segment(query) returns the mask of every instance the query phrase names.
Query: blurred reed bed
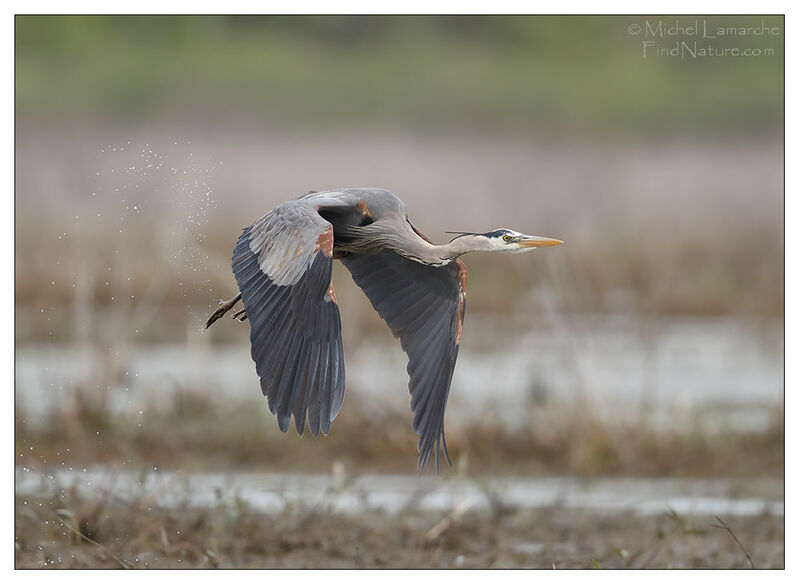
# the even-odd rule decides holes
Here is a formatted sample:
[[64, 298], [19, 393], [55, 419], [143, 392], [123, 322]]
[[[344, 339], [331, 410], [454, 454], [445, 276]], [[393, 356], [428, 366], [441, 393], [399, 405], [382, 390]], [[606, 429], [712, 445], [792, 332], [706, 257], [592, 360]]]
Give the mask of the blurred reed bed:
[[[17, 341], [92, 339], [104, 325], [120, 341], [183, 340], [185, 314], [197, 322], [213, 297], [229, 296], [232, 281], [226, 265], [239, 230], [276, 204], [308, 191], [362, 185], [387, 187], [407, 201], [414, 222], [437, 241], [445, 230], [487, 230], [502, 226], [558, 237], [568, 243], [543, 259], [470, 258], [470, 312], [515, 312], [514, 299], [533, 287], [554, 285], [559, 309], [569, 312], [628, 312], [780, 318], [783, 314], [782, 261], [782, 37], [761, 40], [777, 50], [772, 58], [695, 61], [642, 59], [641, 41], [627, 30], [642, 17], [486, 16], [216, 16], [27, 16], [16, 17], [17, 174], [16, 178]], [[719, 17], [711, 25], [783, 25], [782, 17]], [[736, 40], [721, 37], [716, 44], [729, 47]], [[349, 278], [337, 278], [337, 287], [349, 287]]]
[[[292, 428], [286, 435], [279, 432], [265, 404], [260, 409], [235, 403], [228, 404], [176, 386], [167, 392], [161, 405], [136, 412], [112, 413], [96, 394], [77, 388], [49, 414], [46, 425], [31, 423], [22, 412], [16, 411], [16, 465], [31, 469], [72, 469], [100, 463], [112, 470], [153, 468], [192, 471], [226, 470], [318, 472], [337, 462], [350, 472], [391, 473], [414, 473], [416, 457], [416, 436], [409, 426], [410, 415], [395, 408], [373, 408], [359, 401], [349, 400], [326, 437], [297, 436]], [[685, 414], [681, 426], [653, 426], [645, 409], [640, 416], [609, 420], [593, 409], [591, 400], [530, 407], [522, 427], [479, 412], [471, 416], [447, 417], [447, 440], [455, 466], [476, 474], [620, 476], [723, 477], [784, 477], [784, 417], [782, 407], [772, 407], [766, 424], [756, 429], [715, 428], [706, 421], [719, 407], [698, 408]], [[452, 472], [444, 461], [441, 473], [447, 478]]]
[[[646, 61], [626, 30], [631, 18], [546, 18], [371, 18], [17, 17], [17, 106], [15, 220], [15, 339], [18, 345], [90, 348], [102, 365], [70, 384], [46, 425], [32, 424], [28, 412], [16, 411], [17, 465], [66, 466], [93, 462], [200, 469], [223, 468], [327, 469], [333, 460], [355, 469], [413, 472], [415, 447], [406, 412], [377, 413], [351, 400], [325, 440], [279, 435], [267, 412], [198, 399], [204, 390], [165, 382], [168, 408], [121, 414], [108, 409], [109, 392], [129, 376], [130, 347], [159, 343], [211, 348], [246, 340], [246, 328], [220, 325], [203, 334], [201, 325], [216, 301], [235, 292], [228, 259], [240, 230], [275, 205], [310, 191], [362, 185], [390, 188], [407, 203], [414, 224], [434, 240], [444, 241], [447, 230], [487, 231], [503, 226], [567, 241], [563, 246], [524, 257], [465, 257], [469, 273], [466, 335], [476, 340], [487, 330], [470, 324], [491, 321], [510, 331], [535, 331], [543, 323], [579, 348], [578, 325], [621, 315], [647, 331], [654, 319], [696, 318], [700, 327], [717, 319], [773, 325], [783, 318], [782, 53], [772, 60]], [[700, 409], [679, 429], [654, 428], [639, 407], [625, 423], [606, 421], [584, 391], [571, 404], [532, 408], [526, 428], [510, 428], [490, 417], [447, 421], [451, 451], [477, 473], [493, 472], [602, 474], [783, 475], [783, 414], [776, 409], [759, 431], [711, 432]], [[343, 319], [346, 351], [356, 341], [390, 335], [346, 272], [337, 266], [334, 279]], [[781, 360], [775, 359], [775, 396], [781, 392]], [[502, 330], [480, 342], [503, 344]]]
[[[111, 389], [128, 386], [130, 348], [159, 342], [209, 349], [225, 343], [244, 343], [248, 326], [224, 323], [204, 333], [201, 325], [216, 301], [234, 292], [228, 257], [240, 229], [276, 204], [311, 189], [354, 184], [383, 185], [394, 189], [408, 204], [411, 217], [424, 232], [440, 241], [449, 229], [484, 230], [502, 226], [563, 238], [568, 244], [529, 257], [469, 257], [467, 336], [489, 348], [503, 343], [505, 333], [540, 330], [571, 339], [578, 352], [581, 326], [617, 315], [639, 325], [645, 335], [661, 319], [696, 317], [698, 326], [718, 318], [772, 324], [783, 317], [781, 182], [775, 172], [782, 150], [769, 145], [688, 147], [685, 143], [656, 146], [566, 141], [554, 146], [510, 137], [464, 139], [453, 134], [428, 141], [399, 135], [329, 136], [309, 141], [239, 131], [209, 135], [184, 129], [125, 131], [90, 126], [75, 134], [69, 130], [48, 140], [30, 131], [18, 161], [16, 236], [16, 343], [92, 348], [100, 367], [63, 390], [61, 403], [44, 427], [26, 420], [31, 414], [17, 411], [17, 450], [24, 465], [129, 464], [173, 468], [322, 469], [337, 459], [356, 469], [413, 472], [415, 441], [406, 412], [380, 413], [350, 399], [326, 440], [280, 436], [266, 410], [202, 400], [204, 390], [163, 382], [169, 408], [120, 416], [107, 407]], [[522, 473], [744, 475], [783, 475], [783, 413], [776, 409], [758, 429], [714, 432], [707, 420], [725, 409], [725, 405], [688, 410], [688, 423], [672, 430], [651, 426], [651, 412], [637, 405], [623, 422], [606, 420], [587, 393], [594, 381], [586, 379], [572, 398], [530, 408], [527, 428], [509, 427], [492, 417], [448, 419], [448, 441], [456, 457], [465, 456], [476, 473], [501, 471]], [[346, 350], [362, 339], [391, 337], [344, 269], [337, 265], [334, 278], [343, 319]], [[361, 164], [346, 169], [354, 152]], [[580, 369], [565, 356], [563, 367]]]
[[[384, 185], [406, 200], [411, 218], [432, 238], [444, 241], [446, 230], [486, 230], [504, 226], [564, 239], [568, 244], [530, 257], [468, 255], [470, 313], [514, 314], [529, 309], [519, 302], [534, 291], [547, 291], [562, 314], [693, 315], [775, 320], [783, 316], [783, 236], [779, 148], [755, 144], [744, 149], [710, 145], [686, 154], [684, 143], [658, 147], [607, 145], [589, 142], [561, 144], [557, 155], [545, 144], [509, 138], [464, 142], [454, 135], [429, 142], [394, 136], [329, 137], [308, 143], [245, 135], [172, 141], [162, 132], [149, 142], [128, 132], [119, 151], [112, 153], [107, 132], [96, 128], [95, 132], [57, 138], [67, 155], [52, 158], [47, 151], [58, 146], [32, 139], [19, 156], [16, 231], [17, 342], [92, 340], [139, 342], [186, 340], [187, 327], [197, 329], [214, 302], [233, 293], [228, 259], [240, 229], [280, 202], [308, 191], [346, 185]], [[368, 307], [344, 270], [336, 269], [335, 281], [344, 312], [352, 305], [345, 328], [375, 321], [362, 318]], [[350, 156], [359, 157], [359, 166], [342, 171]], [[54, 181], [71, 187], [54, 191]], [[225, 339], [226, 332], [219, 328], [214, 338]], [[402, 165], [386, 167], [399, 158]]]

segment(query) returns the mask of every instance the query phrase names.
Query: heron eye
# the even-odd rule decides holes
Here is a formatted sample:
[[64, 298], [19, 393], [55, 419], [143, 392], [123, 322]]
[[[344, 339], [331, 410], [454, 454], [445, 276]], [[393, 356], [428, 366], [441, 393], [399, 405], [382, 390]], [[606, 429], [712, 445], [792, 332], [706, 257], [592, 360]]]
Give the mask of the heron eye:
[[503, 239], [504, 242], [509, 243], [512, 239], [513, 238], [509, 235], [504, 235], [502, 239]]

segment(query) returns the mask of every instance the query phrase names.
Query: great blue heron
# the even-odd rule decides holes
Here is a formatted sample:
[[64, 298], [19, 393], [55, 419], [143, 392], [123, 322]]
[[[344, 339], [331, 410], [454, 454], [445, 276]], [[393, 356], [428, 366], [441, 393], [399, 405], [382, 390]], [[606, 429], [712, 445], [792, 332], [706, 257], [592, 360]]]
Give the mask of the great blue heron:
[[303, 435], [307, 416], [312, 435], [327, 434], [342, 405], [345, 388], [345, 370], [341, 333], [341, 322], [331, 278], [333, 259], [340, 259], [408, 354], [409, 387], [414, 430], [418, 433], [418, 471], [425, 470], [434, 451], [437, 471], [440, 450], [450, 464], [444, 433], [444, 413], [461, 338], [466, 302], [466, 268], [458, 257], [472, 251], [522, 252], [563, 243], [556, 239], [527, 235], [505, 228], [485, 233], [451, 232], [457, 234], [447, 245], [437, 245], [416, 229], [409, 219], [405, 204], [390, 191], [376, 188], [357, 188], [311, 193], [283, 203], [244, 229], [233, 251], [232, 267], [240, 293], [220, 305], [207, 321], [207, 328], [242, 300], [245, 307], [232, 317], [250, 321], [251, 355], [271, 412], [277, 414], [280, 430], [286, 433], [293, 413], [298, 434]]

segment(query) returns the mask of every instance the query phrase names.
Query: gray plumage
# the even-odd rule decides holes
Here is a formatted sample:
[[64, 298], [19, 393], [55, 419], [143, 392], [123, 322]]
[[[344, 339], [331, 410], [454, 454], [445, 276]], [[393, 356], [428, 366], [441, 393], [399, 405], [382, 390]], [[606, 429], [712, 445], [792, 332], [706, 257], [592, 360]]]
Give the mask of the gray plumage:
[[418, 435], [418, 471], [425, 470], [433, 455], [438, 472], [440, 451], [450, 463], [444, 435], [444, 414], [460, 343], [466, 304], [466, 269], [457, 257], [469, 251], [517, 252], [562, 242], [501, 229], [483, 234], [462, 232], [447, 245], [435, 245], [410, 223], [404, 202], [385, 189], [365, 188], [312, 193], [279, 205], [243, 231], [233, 251], [232, 268], [240, 293], [217, 309], [207, 322], [208, 327], [241, 299], [245, 308], [233, 316], [251, 321], [251, 354], [271, 412], [277, 415], [280, 430], [286, 431], [293, 415], [297, 432], [302, 435], [307, 422], [312, 435], [327, 434], [344, 400], [345, 372], [340, 319], [331, 277], [333, 259], [340, 259], [408, 355], [409, 386], [414, 429]]

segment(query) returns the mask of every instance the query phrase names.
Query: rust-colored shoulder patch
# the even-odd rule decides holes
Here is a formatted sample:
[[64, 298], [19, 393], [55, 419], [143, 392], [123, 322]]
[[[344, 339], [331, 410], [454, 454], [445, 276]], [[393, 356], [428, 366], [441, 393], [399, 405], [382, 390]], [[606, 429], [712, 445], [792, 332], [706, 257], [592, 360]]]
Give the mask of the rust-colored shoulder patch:
[[370, 212], [368, 207], [365, 201], [361, 200], [356, 206], [361, 212], [365, 217], [371, 218]]
[[436, 243], [434, 242], [429, 238], [421, 232], [408, 220], [407, 220], [413, 231], [422, 239], [430, 244], [436, 245]]
[[337, 301], [332, 281], [331, 282], [327, 292], [325, 298], [326, 301], [331, 300], [334, 304], [338, 304]]
[[329, 226], [317, 239], [314, 251], [315, 253], [321, 250], [323, 254], [331, 258], [333, 254], [333, 247], [334, 235], [333, 226]]
[[467, 282], [467, 272], [465, 264], [460, 259], [456, 259], [455, 263], [458, 271], [457, 276], [459, 285], [458, 306], [456, 318], [457, 320], [456, 325], [457, 329], [456, 334], [456, 344], [459, 346], [463, 329], [464, 307], [466, 294]]
[[467, 272], [465, 264], [459, 259], [454, 260], [458, 270], [458, 280], [461, 293], [465, 295], [467, 290]]
[[463, 327], [463, 322], [464, 294], [460, 292], [458, 299], [459, 300], [456, 318], [456, 328], [457, 328], [455, 341], [458, 346], [460, 343]]

